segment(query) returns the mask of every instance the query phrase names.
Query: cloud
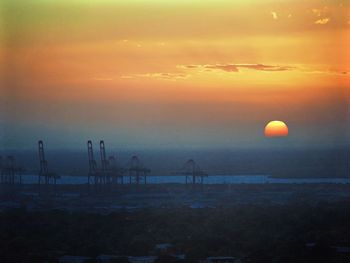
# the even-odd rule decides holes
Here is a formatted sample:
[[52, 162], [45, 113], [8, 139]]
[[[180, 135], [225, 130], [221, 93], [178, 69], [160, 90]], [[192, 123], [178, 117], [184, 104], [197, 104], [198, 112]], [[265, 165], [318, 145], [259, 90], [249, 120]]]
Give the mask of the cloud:
[[272, 11], [270, 12], [274, 20], [277, 20], [278, 18], [278, 16], [276, 12]]
[[251, 69], [265, 71], [285, 71], [294, 69], [294, 67], [288, 66], [271, 65], [257, 64], [237, 64], [239, 65], [235, 65], [238, 67]]
[[322, 25], [327, 24], [330, 20], [330, 18], [328, 16], [330, 15], [329, 8], [326, 6], [325, 6], [321, 8], [315, 8], [311, 9], [312, 13], [317, 17], [318, 17], [318, 19], [314, 21], [314, 24]]
[[345, 68], [340, 66], [338, 67], [331, 68], [317, 67], [310, 67], [306, 65], [298, 65], [298, 67], [297, 69], [302, 72], [309, 74], [318, 74], [337, 75], [348, 75], [349, 73], [349, 68]]
[[337, 75], [348, 75], [349, 73], [349, 71], [335, 70], [305, 70], [306, 73], [318, 74], [322, 74]]
[[237, 65], [233, 64], [228, 64], [222, 65], [219, 64], [215, 65], [204, 65], [204, 68], [209, 69], [214, 69], [214, 70], [216, 69], [228, 72], [237, 72], [239, 71]]
[[181, 66], [182, 68], [193, 69], [200, 69], [208, 71], [215, 70], [219, 70], [227, 72], [239, 72], [239, 68], [244, 68], [253, 70], [266, 71], [274, 72], [279, 71], [284, 71], [291, 70], [295, 69], [295, 67], [289, 66], [271, 65], [259, 64], [218, 64], [212, 65], [208, 64], [206, 65], [189, 65]]
[[220, 71], [230, 73], [237, 73], [244, 69], [260, 71], [267, 72], [276, 72], [295, 71], [302, 72], [308, 74], [326, 74], [347, 75], [349, 74], [349, 70], [345, 68], [324, 69], [320, 68], [316, 68], [310, 67], [306, 65], [278, 65], [258, 64], [260, 63], [252, 64], [241, 64], [228, 63], [224, 64], [200, 64], [178, 65], [177, 68], [177, 72], [159, 72], [136, 74], [124, 75], [119, 78], [126, 79], [149, 78], [174, 81], [181, 79], [187, 79], [192, 75], [204, 72], [216, 72]]
[[184, 73], [175, 73], [161, 72], [158, 72], [154, 73], [148, 73], [138, 74], [126, 75], [119, 77], [125, 79], [145, 78], [150, 78], [161, 79], [170, 80], [185, 79], [189, 77], [189, 75]]
[[327, 24], [330, 20], [330, 18], [325, 18], [317, 20], [313, 23], [321, 25]]

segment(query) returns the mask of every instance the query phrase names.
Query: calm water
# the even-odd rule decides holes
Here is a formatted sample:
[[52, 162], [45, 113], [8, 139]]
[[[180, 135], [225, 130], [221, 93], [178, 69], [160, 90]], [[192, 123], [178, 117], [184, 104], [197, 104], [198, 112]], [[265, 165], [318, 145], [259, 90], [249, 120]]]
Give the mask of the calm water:
[[[267, 175], [212, 175], [204, 178], [204, 184], [263, 184], [267, 183], [274, 184], [290, 184], [321, 183], [350, 184], [350, 178], [273, 178]], [[168, 183], [185, 184], [185, 176], [147, 176], [147, 184], [161, 184]], [[87, 176], [61, 176], [61, 178], [57, 180], [57, 184], [87, 184]], [[22, 177], [22, 183], [29, 184], [34, 184], [38, 182], [38, 175], [26, 175]], [[127, 183], [129, 181], [129, 177], [125, 176], [124, 179], [124, 183]]]

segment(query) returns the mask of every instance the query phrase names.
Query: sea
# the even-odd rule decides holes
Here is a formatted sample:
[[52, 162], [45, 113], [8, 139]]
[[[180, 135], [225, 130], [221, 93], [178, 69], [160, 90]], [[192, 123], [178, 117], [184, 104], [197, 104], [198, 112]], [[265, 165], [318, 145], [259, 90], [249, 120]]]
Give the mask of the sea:
[[[281, 178], [276, 178], [269, 175], [211, 175], [203, 178], [203, 184], [272, 184], [342, 184], [350, 184], [350, 178]], [[147, 176], [147, 184], [186, 184], [186, 177], [181, 175], [167, 175], [163, 176]], [[88, 176], [75, 176], [61, 175], [59, 179], [57, 179], [57, 184], [67, 185], [74, 184], [72, 185], [88, 184]], [[22, 175], [22, 184], [34, 184], [38, 183], [38, 175]], [[125, 184], [129, 182], [129, 176], [124, 176], [123, 180]]]

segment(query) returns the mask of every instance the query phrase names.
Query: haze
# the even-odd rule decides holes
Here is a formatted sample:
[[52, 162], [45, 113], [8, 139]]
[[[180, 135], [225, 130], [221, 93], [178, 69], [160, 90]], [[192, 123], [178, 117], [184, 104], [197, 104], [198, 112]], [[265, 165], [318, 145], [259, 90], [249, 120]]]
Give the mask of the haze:
[[83, 148], [87, 139], [105, 139], [111, 146], [124, 148], [241, 147], [272, 147], [263, 135], [263, 127], [269, 120], [280, 119], [289, 124], [290, 136], [280, 143], [283, 147], [336, 146], [349, 145], [349, 98], [349, 55], [350, 6], [348, 1], [300, 1], [166, 1], [39, 1], [6, 0], [1, 2], [0, 52], [1, 102], [1, 143], [4, 149], [34, 149], [39, 138], [45, 140], [51, 148]]

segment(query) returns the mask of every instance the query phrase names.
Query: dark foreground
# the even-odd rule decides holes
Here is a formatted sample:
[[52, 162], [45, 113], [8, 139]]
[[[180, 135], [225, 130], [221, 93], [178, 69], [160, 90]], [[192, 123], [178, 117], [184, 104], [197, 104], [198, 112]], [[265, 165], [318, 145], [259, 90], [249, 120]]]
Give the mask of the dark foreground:
[[[0, 262], [57, 262], [62, 255], [77, 255], [92, 257], [88, 262], [96, 262], [95, 257], [101, 254], [126, 255], [133, 256], [154, 254], [155, 244], [166, 243], [172, 244], [177, 253], [186, 254], [186, 260], [177, 260], [164, 256], [159, 257], [156, 262], [196, 262], [209, 256], [234, 256], [245, 262], [350, 262], [350, 254], [346, 249], [350, 244], [350, 202], [322, 203], [315, 205], [307, 205], [300, 203], [281, 205], [238, 205], [230, 207], [193, 209], [189, 208], [155, 208], [141, 209], [131, 212], [126, 210], [103, 215], [95, 213], [52, 210], [46, 211], [28, 212], [24, 208], [5, 210], [0, 213]], [[116, 260], [113, 262], [126, 262]]]
[[[113, 261], [97, 261], [98, 255], [105, 254], [123, 256], [152, 256], [157, 260], [148, 262], [198, 262], [209, 256], [233, 256], [244, 262], [350, 262], [350, 185], [335, 184], [293, 185], [265, 185], [216, 185], [195, 187], [180, 185], [129, 185], [104, 187], [99, 189], [90, 186], [40, 186], [34, 185], [0, 186], [0, 262], [58, 262], [63, 255], [84, 256], [89, 258], [87, 262], [147, 262], [145, 261], [130, 261], [127, 257], [118, 258]], [[171, 244], [170, 251], [160, 252], [156, 248], [158, 244]]]
[[28, 211], [39, 211], [53, 209], [72, 211], [103, 213], [117, 212], [123, 210], [131, 211], [148, 208], [220, 208], [251, 204], [258, 205], [284, 205], [292, 203], [301, 203], [313, 205], [323, 202], [329, 203], [350, 202], [350, 184], [271, 184], [209, 185], [198, 185], [160, 184], [158, 185], [107, 185], [96, 188], [92, 185], [59, 185], [55, 186], [21, 185], [0, 185], [0, 211], [9, 208], [24, 208]]

